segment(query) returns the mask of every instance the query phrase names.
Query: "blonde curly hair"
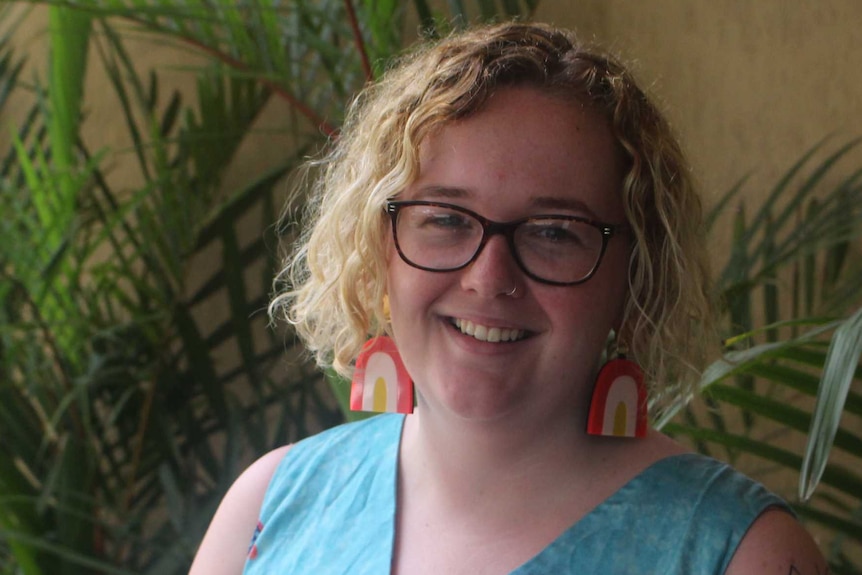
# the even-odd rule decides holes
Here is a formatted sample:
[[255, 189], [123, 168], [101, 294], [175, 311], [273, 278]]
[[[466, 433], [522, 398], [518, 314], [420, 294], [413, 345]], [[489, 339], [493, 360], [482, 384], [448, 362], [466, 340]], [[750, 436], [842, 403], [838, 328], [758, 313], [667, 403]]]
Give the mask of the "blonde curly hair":
[[581, 44], [570, 32], [535, 23], [508, 23], [472, 29], [419, 47], [403, 58], [378, 81], [361, 92], [350, 107], [342, 130], [323, 159], [310, 163], [297, 191], [306, 205], [306, 229], [278, 277], [269, 315], [290, 321], [318, 362], [349, 378], [353, 360], [368, 337], [389, 331], [384, 299], [389, 225], [384, 213], [384, 204], [418, 177], [418, 148], [423, 139], [445, 124], [481, 111], [492, 92], [508, 86], [529, 86], [547, 94], [588, 105], [609, 120], [626, 162], [622, 199], [633, 239], [629, 270], [629, 293], [621, 334], [630, 355], [644, 369], [654, 416], [680, 397], [690, 393], [713, 338], [707, 264], [700, 203], [686, 160], [667, 121], [618, 60]]

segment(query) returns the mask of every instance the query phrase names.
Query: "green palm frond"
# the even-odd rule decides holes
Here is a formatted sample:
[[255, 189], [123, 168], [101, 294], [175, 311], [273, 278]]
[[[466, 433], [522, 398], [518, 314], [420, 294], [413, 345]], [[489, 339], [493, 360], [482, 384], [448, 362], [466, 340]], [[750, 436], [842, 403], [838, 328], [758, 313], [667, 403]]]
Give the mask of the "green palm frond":
[[[849, 419], [862, 417], [860, 354], [862, 350], [862, 275], [859, 240], [862, 234], [862, 171], [852, 164], [861, 142], [857, 138], [828, 151], [824, 140], [808, 151], [785, 173], [750, 219], [742, 195], [744, 180], [721, 199], [706, 220], [715, 228], [726, 217], [719, 214], [737, 201], [730, 257], [719, 275], [720, 297], [724, 304], [726, 338], [724, 355], [704, 372], [700, 385], [709, 404], [698, 410], [680, 403], [684, 416], [671, 421], [673, 413], [658, 424], [671, 434], [688, 437], [704, 451], [719, 449], [734, 461], [745, 458], [754, 469], [782, 467], [801, 476], [794, 506], [802, 517], [842, 532], [862, 533], [862, 439]], [[837, 536], [829, 555], [831, 566], [847, 570], [844, 538]], [[735, 420], [742, 421], [741, 433], [729, 433]], [[820, 482], [824, 484], [822, 491], [814, 492]]]

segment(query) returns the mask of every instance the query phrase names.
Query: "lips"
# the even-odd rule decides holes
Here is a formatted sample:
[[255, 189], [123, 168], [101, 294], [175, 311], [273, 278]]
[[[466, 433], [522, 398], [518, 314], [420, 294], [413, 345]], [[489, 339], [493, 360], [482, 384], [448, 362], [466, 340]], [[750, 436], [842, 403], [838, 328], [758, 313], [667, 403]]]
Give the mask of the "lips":
[[494, 343], [514, 342], [523, 339], [527, 336], [527, 331], [518, 329], [494, 327], [475, 323], [469, 320], [453, 318], [451, 323], [462, 333], [480, 341]]

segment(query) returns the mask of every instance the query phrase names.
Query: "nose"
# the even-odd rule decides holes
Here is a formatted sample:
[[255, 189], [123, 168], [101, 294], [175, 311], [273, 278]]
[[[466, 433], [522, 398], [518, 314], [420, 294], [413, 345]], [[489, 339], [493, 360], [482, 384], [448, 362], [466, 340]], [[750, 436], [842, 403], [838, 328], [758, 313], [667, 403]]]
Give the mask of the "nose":
[[501, 235], [495, 235], [489, 238], [474, 261], [461, 272], [461, 286], [466, 290], [473, 291], [484, 297], [492, 298], [500, 296], [519, 297], [525, 293], [526, 277], [516, 262], [505, 237]]

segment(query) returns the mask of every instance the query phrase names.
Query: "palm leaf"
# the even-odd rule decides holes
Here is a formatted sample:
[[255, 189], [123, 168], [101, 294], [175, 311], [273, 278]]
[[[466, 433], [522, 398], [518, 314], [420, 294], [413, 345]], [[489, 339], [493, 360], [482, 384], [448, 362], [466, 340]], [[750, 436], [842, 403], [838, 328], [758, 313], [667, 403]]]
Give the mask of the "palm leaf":
[[[839, 433], [849, 434], [838, 429], [848, 394], [862, 355], [862, 307], [857, 312], [838, 327], [832, 340], [826, 358], [814, 413], [811, 423], [800, 480], [800, 496], [803, 501], [810, 499], [826, 467], [831, 447]], [[854, 443], [855, 450], [850, 451], [862, 455], [862, 445]]]
[[[672, 414], [658, 423], [669, 432], [687, 437], [706, 449], [723, 448], [733, 457], [761, 462], [764, 469], [779, 467], [801, 472], [797, 506], [800, 515], [844, 533], [850, 528], [862, 533], [858, 509], [862, 508], [862, 479], [857, 461], [862, 450], [862, 438], [840, 422], [844, 411], [862, 415], [862, 398], [852, 387], [862, 379], [859, 304], [862, 300], [862, 286], [858, 254], [862, 220], [862, 190], [860, 169], [845, 166], [860, 144], [857, 138], [828, 151], [824, 140], [805, 153], [776, 184], [763, 204], [748, 218], [743, 203], [737, 209], [730, 257], [718, 277], [726, 324], [725, 354], [706, 369], [699, 385], [710, 402], [707, 419], [698, 408], [676, 406], [686, 417], [670, 421]], [[808, 439], [805, 453], [779, 448], [772, 443], [789, 432]], [[713, 227], [721, 220], [719, 213], [740, 196], [744, 180], [722, 198], [708, 220]], [[828, 553], [833, 568], [849, 568], [841, 537], [837, 535]], [[833, 445], [840, 451], [840, 460], [857, 463], [841, 467], [829, 461]], [[745, 424], [741, 433], [731, 431], [729, 420], [741, 417]], [[843, 507], [835, 508], [830, 494], [843, 491]], [[810, 408], [805, 398], [818, 397]], [[825, 491], [814, 491], [821, 480]], [[751, 305], [759, 295], [762, 306]]]

